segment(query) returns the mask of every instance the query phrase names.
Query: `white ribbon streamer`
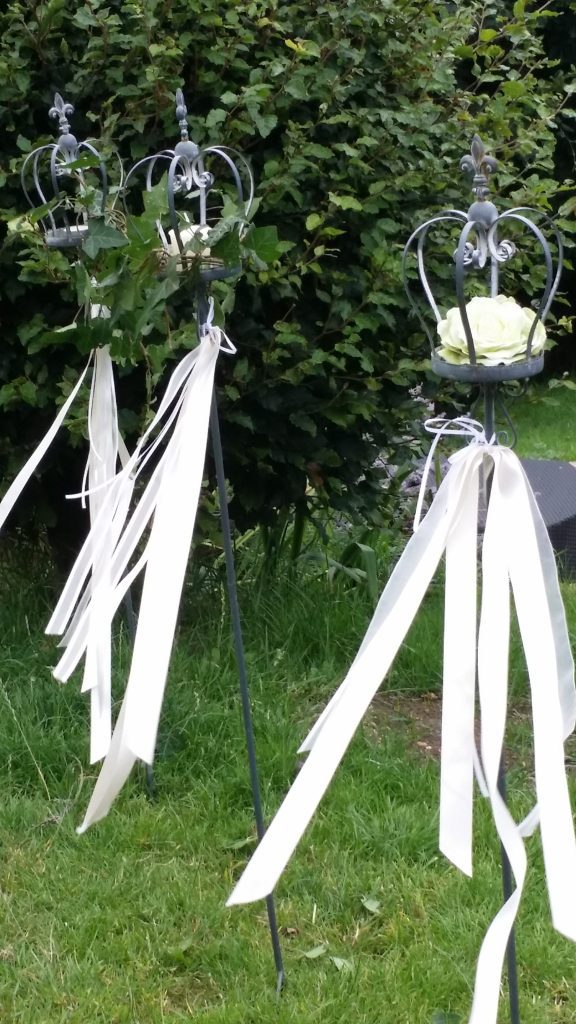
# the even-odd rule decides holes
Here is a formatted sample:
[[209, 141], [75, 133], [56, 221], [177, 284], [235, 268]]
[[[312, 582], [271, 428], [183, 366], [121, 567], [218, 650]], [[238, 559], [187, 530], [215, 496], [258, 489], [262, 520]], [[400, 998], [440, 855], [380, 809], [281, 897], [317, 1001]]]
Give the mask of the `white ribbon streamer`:
[[[475, 738], [474, 733], [476, 679], [477, 587], [477, 517], [479, 490], [479, 476], [473, 473], [461, 498], [460, 513], [447, 538], [445, 581], [445, 615], [442, 711], [440, 829], [439, 846], [443, 853], [466, 874], [472, 875], [472, 818]], [[457, 820], [460, 828], [454, 829], [453, 824]]]
[[[102, 446], [96, 439], [107, 420], [106, 404], [110, 402], [112, 391], [100, 385], [91, 403], [94, 438], [88, 472], [88, 487], [72, 497], [88, 498], [91, 512], [91, 529], [73, 567], [46, 629], [47, 633], [64, 634], [61, 644], [66, 650], [53, 671], [56, 680], [65, 682], [86, 654], [82, 691], [91, 691], [91, 729], [90, 758], [92, 763], [106, 756], [111, 740], [111, 631], [114, 614], [134, 578], [145, 563], [141, 560], [126, 582], [120, 578], [154, 511], [165, 455], [155, 470], [132, 518], [126, 526], [136, 479], [171, 429], [181, 410], [189, 380], [198, 360], [199, 348], [186, 355], [173, 374], [156, 414], [130, 457], [121, 446], [117, 431], [116, 452], [122, 456], [122, 469], [116, 474], [116, 459], [108, 444], [108, 457], [101, 457]], [[105, 427], [105, 438], [110, 436], [110, 429]]]
[[31, 478], [53, 442], [59, 430], [63, 424], [83, 383], [92, 361], [92, 353], [87, 364], [67, 399], [61, 407], [54, 421], [40, 443], [20, 471], [6, 492], [0, 503], [0, 529], [1, 529], [26, 485]]
[[[108, 499], [107, 492], [115, 477], [118, 459], [125, 464], [128, 454], [119, 434], [113, 367], [109, 347], [105, 345], [94, 350], [94, 368], [90, 393], [88, 415], [89, 452], [80, 496], [83, 507], [89, 507], [90, 529], [84, 549], [89, 552], [88, 564], [91, 577], [81, 605], [77, 610], [79, 617], [88, 602], [90, 592], [95, 589], [103, 595], [109, 585], [110, 560], [114, 544], [116, 506]], [[92, 629], [88, 645], [81, 692], [90, 692], [91, 704], [90, 761], [102, 759], [109, 747], [111, 736], [111, 634], [97, 633]], [[108, 307], [99, 303], [91, 303], [89, 309], [90, 319], [108, 319], [111, 315]], [[53, 615], [46, 631], [52, 632]], [[68, 634], [63, 641], [64, 646], [68, 640]]]
[[[444, 550], [446, 554], [446, 580], [440, 824], [440, 848], [463, 872], [472, 872], [472, 812], [474, 767], [483, 792], [490, 797], [496, 827], [516, 882], [516, 889], [491, 923], [480, 951], [470, 1024], [496, 1024], [503, 960], [520, 899], [526, 871], [526, 856], [522, 836], [531, 833], [540, 819], [547, 884], [554, 927], [576, 941], [576, 846], [564, 764], [564, 741], [576, 724], [576, 696], [573, 661], [552, 548], [528, 480], [517, 457], [508, 449], [486, 441], [479, 425], [460, 419], [431, 429], [472, 435], [473, 443], [450, 458], [451, 466], [428, 512], [408, 544], [386, 586], [362, 644], [348, 674], [300, 748], [311, 753], [229, 899], [229, 905], [260, 899], [270, 894], [321, 799], [355, 731], [406, 634]], [[529, 673], [533, 707], [536, 787], [539, 805], [517, 826], [497, 789], [506, 718], [511, 584]], [[478, 648], [476, 638], [476, 565], [478, 494], [490, 468], [494, 468], [483, 545], [483, 589]], [[481, 768], [474, 745], [474, 714], [477, 664], [481, 715]]]
[[[93, 552], [98, 550], [109, 527], [111, 519], [114, 524], [115, 546], [125, 523], [136, 478], [164, 439], [178, 415], [184, 398], [186, 385], [198, 359], [199, 349], [195, 349], [184, 358], [174, 372], [156, 414], [132, 454], [124, 464], [121, 471], [105, 485], [106, 494], [91, 531], [76, 560], [47, 628], [47, 632], [59, 634], [64, 633], [72, 617], [91, 569]], [[83, 491], [73, 497], [86, 498], [87, 492]], [[158, 434], [152, 442], [149, 438], [158, 430]], [[58, 674], [57, 678], [64, 679], [69, 677]], [[70, 642], [71, 637], [67, 634], [65, 642]]]
[[[126, 522], [135, 481], [167, 436], [180, 414], [201, 350], [200, 345], [184, 357], [171, 376], [165, 393], [154, 417], [139, 441], [131, 456], [122, 458], [122, 470], [112, 478], [99, 486], [106, 489], [106, 495], [91, 531], [76, 560], [47, 628], [47, 633], [64, 634], [62, 646], [71, 647], [77, 652], [73, 659], [68, 651], [54, 671], [56, 678], [65, 681], [77, 665], [86, 647], [90, 589], [87, 581], [91, 571], [93, 552], [99, 550], [111, 528], [114, 536], [112, 564], [113, 583], [116, 587], [155, 508], [162, 471], [162, 464], [167, 455], [167, 450], [154, 471], [135, 512], [124, 529]], [[212, 300], [204, 333], [228, 355], [236, 351], [226, 334], [212, 324], [213, 306]], [[95, 487], [70, 496], [85, 499], [98, 492]], [[116, 591], [115, 611], [128, 587]]]
[[[89, 403], [88, 429], [90, 445], [86, 471], [90, 491], [90, 519], [93, 528], [97, 518], [102, 522], [102, 541], [92, 552], [93, 575], [104, 584], [111, 540], [105, 521], [105, 494], [104, 489], [115, 473], [120, 441], [118, 433], [113, 373], [109, 350], [107, 346], [92, 351], [86, 366], [48, 431], [11, 485], [0, 503], [0, 529], [10, 513], [23, 490], [49, 449], [66, 418], [84, 382], [88, 370], [93, 362], [93, 372]], [[111, 732], [110, 711], [110, 681], [111, 675], [109, 646], [100, 644], [92, 646], [86, 666], [83, 690], [91, 690], [92, 709], [91, 720], [91, 755], [93, 760], [103, 757], [109, 745]], [[105, 307], [92, 307], [92, 315], [106, 316]]]
[[[128, 453], [118, 433], [117, 414], [112, 364], [108, 346], [93, 350], [86, 366], [48, 431], [6, 492], [0, 504], [0, 529], [56, 437], [82, 386], [89, 368], [93, 362], [88, 419], [89, 449], [85, 475], [88, 479], [91, 531], [89, 543], [92, 547], [92, 575], [104, 587], [113, 534], [108, 528], [107, 514], [109, 506], [105, 497], [105, 489], [114, 476], [119, 453], [123, 461]], [[92, 760], [104, 756], [109, 745], [111, 732], [110, 709], [110, 681], [111, 675], [109, 643], [102, 643], [99, 637], [98, 644], [91, 644], [84, 677], [83, 690], [91, 690], [92, 707], [91, 748]], [[109, 317], [111, 312], [102, 304], [90, 304], [90, 318]], [[94, 542], [94, 529], [97, 520], [102, 526], [98, 543]], [[85, 506], [86, 491], [83, 484], [81, 497]]]
[[[119, 450], [119, 437], [113, 368], [108, 346], [96, 350], [94, 372], [89, 410], [89, 430], [90, 446], [87, 467], [90, 523], [92, 531], [104, 505], [106, 493], [105, 488], [116, 472]], [[82, 692], [91, 691], [91, 735], [90, 754], [92, 762], [105, 756], [111, 737], [111, 633], [101, 635], [92, 630], [87, 647]], [[113, 544], [113, 528], [103, 531], [102, 545], [96, 546], [93, 553], [91, 587], [100, 595], [106, 594], [110, 586], [110, 561]]]
[[[123, 703], [108, 751], [79, 833], [106, 815], [137, 759], [152, 763], [181, 594], [193, 533], [203, 474], [215, 369], [219, 350], [235, 352], [229, 340], [219, 329], [207, 324], [195, 354], [194, 369], [186, 381], [172, 438], [115, 550], [111, 565], [113, 597], [101, 615], [107, 626], [121, 597], [137, 573], [146, 566], [139, 616], [130, 672]], [[120, 577], [153, 512], [154, 517], [145, 551], [125, 578]], [[86, 623], [70, 641], [70, 648], [80, 638], [75, 651], [76, 658], [86, 636]], [[93, 611], [90, 604], [83, 615], [89, 618]]]

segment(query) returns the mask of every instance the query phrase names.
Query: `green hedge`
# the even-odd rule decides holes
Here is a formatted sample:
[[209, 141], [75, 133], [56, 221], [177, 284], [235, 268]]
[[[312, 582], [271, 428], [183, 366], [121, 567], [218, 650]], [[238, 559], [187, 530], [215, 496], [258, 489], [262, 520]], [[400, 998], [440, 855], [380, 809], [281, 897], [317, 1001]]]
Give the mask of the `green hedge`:
[[[476, 130], [503, 164], [497, 186], [512, 202], [545, 205], [562, 201], [554, 175], [555, 135], [573, 88], [543, 54], [541, 33], [552, 13], [545, 2], [423, 2], [416, 0], [235, 1], [231, 0], [85, 0], [8, 0], [0, 19], [0, 115], [3, 140], [0, 205], [5, 222], [25, 211], [16, 173], [25, 153], [51, 133], [46, 114], [56, 89], [75, 104], [74, 129], [116, 144], [128, 163], [174, 140], [174, 91], [185, 88], [193, 136], [199, 143], [224, 142], [245, 152], [254, 167], [260, 201], [257, 223], [276, 226], [286, 252], [266, 269], [251, 265], [228, 299], [228, 327], [239, 348], [235, 361], [222, 361], [218, 378], [228, 472], [234, 493], [234, 514], [241, 525], [273, 520], [278, 511], [303, 503], [308, 479], [336, 506], [370, 512], [379, 493], [374, 458], [383, 450], [393, 453], [414, 413], [407, 389], [422, 378], [426, 347], [407, 311], [400, 275], [400, 253], [413, 226], [426, 215], [448, 205], [467, 206], [468, 186], [458, 173], [458, 162]], [[53, 414], [54, 405], [84, 359], [66, 335], [46, 335], [71, 319], [76, 305], [61, 256], [47, 265], [20, 257], [22, 244], [9, 235], [0, 253], [3, 296], [0, 360], [0, 452], [8, 481]], [[128, 433], [136, 431], [147, 392], [143, 365], [121, 367], [119, 389]], [[170, 357], [187, 311], [181, 299], [164, 322], [171, 335], [154, 334], [155, 371]], [[70, 472], [79, 458], [78, 422], [71, 435], [76, 448], [59, 450], [58, 462]], [[47, 484], [35, 493], [35, 505], [48, 494]], [[531, 290], [530, 272], [524, 270], [524, 291]], [[573, 226], [564, 224], [572, 245]]]

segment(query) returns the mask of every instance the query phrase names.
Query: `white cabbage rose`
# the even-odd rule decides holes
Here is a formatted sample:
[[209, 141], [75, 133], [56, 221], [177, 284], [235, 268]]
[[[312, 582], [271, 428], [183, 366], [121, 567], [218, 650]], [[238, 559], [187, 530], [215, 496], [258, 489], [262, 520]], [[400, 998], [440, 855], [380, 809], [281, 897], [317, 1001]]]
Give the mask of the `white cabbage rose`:
[[[196, 236], [202, 241], [206, 240], [209, 234], [209, 227], [206, 225], [196, 225], [190, 224], [180, 230], [180, 238], [181, 242], [184, 247]], [[181, 253], [174, 230], [168, 231], [168, 240], [164, 250], [171, 256], [181, 257]], [[200, 254], [191, 252], [185, 254], [188, 256], [196, 257], [199, 255], [205, 258], [210, 256], [210, 248], [207, 247], [202, 250]]]
[[[536, 314], [533, 310], [522, 307], [512, 298], [504, 295], [493, 297], [474, 297], [465, 306], [474, 343], [477, 362], [482, 365], [493, 366], [515, 362], [526, 358], [527, 339]], [[470, 362], [466, 337], [459, 307], [454, 307], [448, 310], [445, 318], [438, 323], [437, 328], [442, 344], [435, 352], [448, 363], [465, 364]], [[546, 338], [546, 332], [542, 323], [538, 321], [532, 338], [531, 354], [536, 355], [542, 352]]]

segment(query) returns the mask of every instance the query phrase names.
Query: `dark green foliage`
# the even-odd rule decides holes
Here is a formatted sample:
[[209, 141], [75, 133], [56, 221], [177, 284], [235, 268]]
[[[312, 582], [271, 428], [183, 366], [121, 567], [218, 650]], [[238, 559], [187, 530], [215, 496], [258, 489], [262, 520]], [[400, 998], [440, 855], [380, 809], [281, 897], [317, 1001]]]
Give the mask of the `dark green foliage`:
[[[56, 89], [76, 104], [75, 129], [117, 145], [128, 163], [174, 140], [173, 95], [179, 84], [186, 90], [193, 137], [201, 144], [220, 141], [244, 151], [253, 165], [261, 204], [256, 215], [259, 251], [236, 286], [217, 286], [239, 354], [219, 367], [219, 382], [225, 446], [238, 523], [274, 522], [278, 512], [303, 503], [308, 482], [332, 504], [365, 513], [374, 509], [380, 493], [374, 459], [383, 449], [402, 462], [404, 437], [415, 414], [407, 389], [422, 377], [426, 347], [408, 314], [399, 271], [402, 248], [413, 227], [427, 214], [451, 205], [468, 206], [468, 185], [459, 176], [458, 161], [476, 130], [504, 165], [497, 184], [514, 204], [548, 205], [557, 191], [554, 175], [555, 132], [572, 87], [543, 55], [540, 34], [553, 14], [546, 3], [424, 2], [413, 0], [320, 0], [313, 8], [303, 0], [212, 4], [211, 0], [77, 0], [9, 1], [0, 17], [0, 119], [4, 141], [0, 203], [7, 221], [25, 210], [15, 173], [26, 151], [50, 133], [46, 111]], [[62, 387], [82, 362], [73, 334], [47, 335], [47, 330], [70, 323], [77, 305], [65, 258], [22, 258], [22, 243], [10, 234], [0, 255], [4, 289], [0, 367], [1, 446], [8, 478], [46, 425]], [[142, 348], [126, 352], [119, 387], [121, 405], [136, 412], [146, 404], [145, 370], [154, 383], [175, 349], [188, 343], [189, 296], [179, 293]], [[532, 291], [530, 271], [523, 269], [523, 291]], [[285, 244], [277, 248], [272, 225]], [[146, 361], [131, 370], [136, 355]]]

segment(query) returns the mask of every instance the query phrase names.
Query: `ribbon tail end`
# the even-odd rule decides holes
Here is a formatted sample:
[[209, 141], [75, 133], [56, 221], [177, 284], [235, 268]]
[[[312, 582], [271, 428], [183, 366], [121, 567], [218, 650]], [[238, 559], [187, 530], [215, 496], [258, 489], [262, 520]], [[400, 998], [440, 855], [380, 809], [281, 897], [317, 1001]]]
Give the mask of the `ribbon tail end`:
[[471, 851], [469, 850], [464, 851], [453, 848], [450, 844], [440, 841], [439, 848], [442, 854], [459, 870], [468, 877], [473, 877], [473, 865]]
[[262, 899], [266, 899], [271, 894], [273, 890], [267, 891], [263, 891], [261, 887], [257, 886], [249, 886], [243, 883], [241, 879], [234, 889], [226, 902], [226, 906], [229, 907], [251, 903]]

